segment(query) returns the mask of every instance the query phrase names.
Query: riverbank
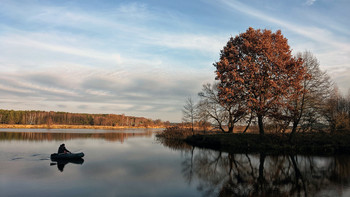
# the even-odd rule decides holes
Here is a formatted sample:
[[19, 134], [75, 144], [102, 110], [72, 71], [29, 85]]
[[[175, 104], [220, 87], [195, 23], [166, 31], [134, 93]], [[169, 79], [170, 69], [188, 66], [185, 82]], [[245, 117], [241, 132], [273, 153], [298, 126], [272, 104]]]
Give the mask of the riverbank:
[[276, 154], [314, 154], [321, 155], [344, 154], [350, 154], [350, 131], [339, 131], [333, 134], [323, 132], [307, 133], [296, 133], [294, 137], [290, 140], [289, 134], [265, 134], [263, 137], [258, 134], [246, 133], [247, 134], [235, 133], [220, 133], [212, 134], [196, 132], [193, 134], [190, 130], [172, 129], [168, 129], [163, 132], [158, 134], [157, 136], [161, 141], [167, 145], [176, 144], [179, 146], [180, 142], [185, 143], [188, 145], [201, 148], [205, 148], [232, 153], [255, 153]]
[[316, 154], [320, 155], [343, 154], [350, 154], [350, 132], [340, 132], [335, 134], [323, 133], [297, 133], [290, 142], [289, 135], [265, 134], [263, 137], [258, 134], [226, 134], [204, 135], [199, 135], [189, 136], [183, 140], [190, 145], [203, 148], [208, 148], [233, 153], [259, 153], [263, 152], [267, 154]]
[[145, 128], [165, 128], [163, 127], [158, 126], [156, 127], [155, 126], [149, 127], [142, 127], [122, 126], [107, 126], [87, 125], [49, 125], [45, 124], [41, 125], [29, 125], [11, 124], [0, 124], [0, 128], [22, 129], [101, 129], [110, 130], [129, 129], [136, 129], [141, 128], [139, 129]]

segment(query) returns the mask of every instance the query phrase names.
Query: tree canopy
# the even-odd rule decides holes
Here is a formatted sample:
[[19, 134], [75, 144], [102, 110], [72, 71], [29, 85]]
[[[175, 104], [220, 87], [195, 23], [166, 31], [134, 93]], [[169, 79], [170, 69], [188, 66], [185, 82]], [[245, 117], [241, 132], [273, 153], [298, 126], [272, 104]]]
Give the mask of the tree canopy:
[[298, 96], [303, 89], [301, 82], [305, 78], [306, 72], [302, 60], [292, 56], [288, 41], [279, 30], [274, 33], [270, 30], [256, 30], [250, 27], [246, 32], [230, 38], [225, 47], [221, 51], [220, 60], [213, 65], [216, 67], [216, 80], [219, 80], [218, 87], [218, 92], [221, 102], [230, 103], [235, 106], [238, 103], [244, 103], [250, 111], [254, 113], [258, 119], [259, 130], [260, 134], [264, 134], [264, 130], [263, 123], [264, 117], [271, 117], [276, 116], [279, 107], [288, 107], [289, 103], [288, 101]]

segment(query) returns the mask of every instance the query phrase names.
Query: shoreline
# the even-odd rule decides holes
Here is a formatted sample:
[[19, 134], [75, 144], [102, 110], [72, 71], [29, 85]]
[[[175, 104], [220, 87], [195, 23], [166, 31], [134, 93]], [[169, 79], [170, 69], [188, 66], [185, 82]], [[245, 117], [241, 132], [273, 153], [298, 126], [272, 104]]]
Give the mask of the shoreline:
[[166, 128], [164, 127], [158, 126], [146, 127], [142, 127], [122, 126], [106, 126], [86, 125], [46, 125], [48, 124], [40, 125], [29, 125], [9, 124], [0, 124], [0, 129], [91, 129], [110, 130], [130, 129], [144, 129], [149, 128], [153, 129], [158, 128]]
[[250, 154], [259, 153], [271, 155], [290, 154], [315, 155], [325, 155], [346, 154], [350, 154], [350, 131], [338, 131], [334, 133], [317, 132], [313, 133], [296, 133], [290, 141], [290, 134], [266, 134], [262, 136], [259, 134], [247, 133], [243, 134], [241, 133], [215, 133], [217, 134], [202, 133], [198, 132], [194, 134], [188, 130], [170, 129], [158, 134], [157, 137], [164, 145], [175, 148], [184, 146], [201, 148], [215, 150], [230, 153]]
[[182, 141], [192, 146], [210, 149], [232, 153], [262, 153], [271, 155], [284, 154], [301, 154], [308, 155], [312, 154], [323, 155], [346, 154], [350, 154], [350, 135], [347, 133], [332, 134], [326, 133], [310, 133], [304, 134], [298, 133], [293, 138], [293, 140], [289, 141], [289, 135], [265, 134], [263, 137], [258, 134], [227, 134], [205, 135], [204, 134], [189, 136]]

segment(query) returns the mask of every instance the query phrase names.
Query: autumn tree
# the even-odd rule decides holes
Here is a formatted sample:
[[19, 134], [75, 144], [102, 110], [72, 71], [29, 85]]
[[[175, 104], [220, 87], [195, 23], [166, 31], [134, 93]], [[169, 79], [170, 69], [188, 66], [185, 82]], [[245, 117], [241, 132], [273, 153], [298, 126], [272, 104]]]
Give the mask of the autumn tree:
[[234, 38], [231, 37], [226, 46], [221, 50], [220, 61], [213, 64], [216, 68], [216, 78], [219, 82], [218, 86], [221, 102], [230, 103], [234, 103], [245, 102], [249, 109], [257, 116], [259, 129], [259, 134], [264, 134], [264, 117], [273, 117], [278, 108], [288, 106], [286, 101], [293, 97], [302, 89], [301, 82], [304, 78], [305, 70], [300, 59], [297, 59], [292, 56], [290, 48], [286, 39], [279, 30], [274, 33], [269, 30], [254, 29], [250, 27], [246, 32], [240, 34]]

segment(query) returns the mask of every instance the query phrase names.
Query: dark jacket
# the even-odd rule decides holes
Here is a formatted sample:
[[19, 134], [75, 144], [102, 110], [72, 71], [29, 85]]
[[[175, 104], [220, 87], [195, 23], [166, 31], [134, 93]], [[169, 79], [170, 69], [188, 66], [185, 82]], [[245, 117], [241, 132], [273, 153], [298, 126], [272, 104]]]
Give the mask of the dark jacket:
[[58, 154], [63, 153], [65, 152], [63, 151], [69, 152], [71, 151], [69, 151], [64, 147], [66, 146], [60, 145], [60, 147], [58, 149]]

